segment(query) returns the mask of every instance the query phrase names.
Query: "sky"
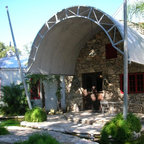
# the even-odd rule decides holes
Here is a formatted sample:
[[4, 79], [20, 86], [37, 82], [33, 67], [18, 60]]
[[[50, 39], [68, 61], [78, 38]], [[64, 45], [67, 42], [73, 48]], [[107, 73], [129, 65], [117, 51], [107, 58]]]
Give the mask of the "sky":
[[2, 42], [6, 45], [9, 45], [10, 41], [13, 44], [9, 26], [7, 14], [5, 6], [8, 6], [10, 16], [14, 33], [16, 42], [18, 48], [22, 51], [24, 50], [24, 46], [29, 44], [32, 43], [38, 32], [45, 22], [49, 20], [52, 16], [63, 9], [68, 7], [81, 5], [84, 6], [92, 6], [101, 10], [105, 12], [110, 15], [113, 15], [116, 10], [120, 7], [123, 2], [123, 0], [0, 0], [0, 42]]

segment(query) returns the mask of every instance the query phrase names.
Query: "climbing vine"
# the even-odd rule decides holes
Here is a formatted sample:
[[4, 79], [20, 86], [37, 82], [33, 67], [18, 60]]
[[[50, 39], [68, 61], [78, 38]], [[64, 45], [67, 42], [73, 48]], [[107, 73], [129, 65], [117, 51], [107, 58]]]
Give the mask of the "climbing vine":
[[[60, 75], [49, 75], [35, 74], [31, 74], [33, 75], [28, 75], [26, 76], [27, 80], [27, 82], [29, 85], [33, 85], [37, 84], [37, 83], [40, 79], [43, 84], [43, 81], [47, 81], [50, 85], [50, 83], [55, 81], [56, 79], [57, 83], [57, 89], [56, 93], [58, 104], [58, 108], [61, 108], [61, 91], [62, 87], [61, 86]], [[45, 107], [45, 98], [44, 95], [42, 100], [43, 102], [43, 107]]]
[[56, 75], [55, 78], [57, 82], [57, 89], [56, 94], [58, 102], [58, 106], [60, 110], [61, 107], [61, 91], [62, 87], [61, 86], [60, 75]]

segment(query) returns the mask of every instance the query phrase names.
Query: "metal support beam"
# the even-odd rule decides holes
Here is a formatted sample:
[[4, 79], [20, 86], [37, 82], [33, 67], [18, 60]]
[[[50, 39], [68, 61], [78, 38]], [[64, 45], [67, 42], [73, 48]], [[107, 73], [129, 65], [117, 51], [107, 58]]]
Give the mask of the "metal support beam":
[[96, 22], [98, 22], [98, 19], [96, 14], [94, 10], [93, 9], [93, 13], [95, 17]]
[[21, 63], [19, 57], [18, 50], [16, 44], [14, 35], [11, 22], [8, 9], [8, 6], [6, 6], [8, 18], [9, 23], [11, 32], [14, 45], [15, 51], [15, 52], [17, 59], [18, 63], [21, 76], [22, 81], [24, 86], [25, 91], [28, 103], [29, 109], [32, 109], [32, 107], [29, 96], [27, 86], [24, 78], [23, 71], [21, 65]]
[[115, 26], [114, 24], [107, 32], [109, 33]]
[[105, 15], [103, 14], [99, 20], [98, 23], [100, 23]]
[[89, 18], [92, 12], [92, 8], [91, 7], [88, 15], [88, 19]]
[[124, 0], [124, 97], [123, 112], [123, 116], [125, 120], [127, 118], [128, 104], [128, 93], [127, 95], [128, 91], [128, 56], [127, 41], [127, 0]]

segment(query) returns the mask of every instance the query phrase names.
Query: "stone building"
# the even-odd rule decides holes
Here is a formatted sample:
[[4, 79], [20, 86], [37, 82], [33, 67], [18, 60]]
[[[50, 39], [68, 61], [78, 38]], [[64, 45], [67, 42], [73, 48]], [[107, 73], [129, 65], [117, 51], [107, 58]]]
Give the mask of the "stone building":
[[[40, 73], [45, 75], [54, 74], [63, 75], [66, 79], [61, 82], [66, 84], [66, 89], [63, 88], [63, 94], [66, 93], [66, 98], [62, 98], [66, 101], [66, 106], [68, 110], [73, 110], [77, 111], [81, 110], [92, 109], [92, 103], [88, 97], [84, 97], [84, 90], [91, 91], [92, 86], [95, 86], [97, 91], [99, 95], [103, 94], [104, 100], [115, 102], [120, 102], [115, 105], [117, 111], [121, 111], [123, 99], [123, 57], [124, 53], [123, 50], [124, 34], [123, 25], [110, 16], [103, 12], [97, 9], [90, 7], [77, 6], [65, 9], [58, 13], [45, 23], [38, 33], [33, 43], [31, 53], [29, 59], [28, 72], [33, 73]], [[129, 28], [128, 31], [128, 44], [129, 66], [129, 80], [128, 86], [129, 92], [128, 96], [129, 102], [129, 111], [136, 112], [144, 113], [144, 44], [144, 39], [136, 32]]]
[[[96, 85], [97, 89], [97, 91], [103, 91], [104, 99], [110, 101], [121, 102], [122, 104], [123, 100], [123, 89], [122, 91], [123, 83], [123, 56], [114, 49], [111, 45], [109, 40], [105, 34], [103, 33], [105, 32], [101, 32], [97, 34], [91, 39], [92, 40], [87, 41], [84, 47], [82, 47], [77, 60], [75, 72], [75, 76], [73, 77], [68, 77], [66, 78], [67, 86], [67, 102], [71, 107], [72, 109], [75, 104], [79, 107], [80, 111], [85, 109], [84, 105], [84, 101], [81, 89], [82, 88], [90, 89], [93, 85]], [[128, 65], [129, 67], [129, 78], [128, 91], [129, 111], [134, 112], [140, 113], [144, 113], [144, 65], [138, 64], [132, 62]], [[122, 105], [119, 104], [115, 106], [119, 112], [121, 109]], [[112, 49], [110, 53], [109, 53], [107, 49]]]

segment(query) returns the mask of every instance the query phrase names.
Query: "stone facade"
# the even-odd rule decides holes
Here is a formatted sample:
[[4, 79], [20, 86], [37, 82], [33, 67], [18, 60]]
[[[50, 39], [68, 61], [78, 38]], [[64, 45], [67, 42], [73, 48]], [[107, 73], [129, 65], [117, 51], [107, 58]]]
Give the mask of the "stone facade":
[[[110, 59], [106, 59], [105, 45], [111, 42], [109, 40], [108, 38], [103, 31], [98, 33], [92, 39], [87, 42], [86, 42], [85, 46], [81, 48], [79, 56], [77, 60], [75, 71], [75, 76], [66, 77], [66, 89], [67, 97], [66, 101], [68, 109], [71, 109], [75, 111], [79, 110], [83, 110], [83, 106], [82, 85], [82, 75], [86, 73], [92, 73], [101, 72], [102, 74], [102, 87], [104, 98], [105, 99], [109, 101], [114, 101], [123, 102], [123, 94], [121, 93], [120, 86], [120, 75], [123, 74], [123, 57], [118, 51], [117, 54], [117, 58]], [[137, 94], [129, 94], [129, 111], [140, 113], [144, 113], [144, 93], [141, 93]], [[133, 73], [144, 72], [144, 66], [139, 64], [132, 63], [130, 64], [129, 65], [129, 73]], [[118, 45], [122, 51], [123, 44]], [[121, 105], [117, 105], [117, 111], [118, 109], [119, 108], [123, 106]], [[72, 109], [76, 106], [77, 105], [76, 109]]]

